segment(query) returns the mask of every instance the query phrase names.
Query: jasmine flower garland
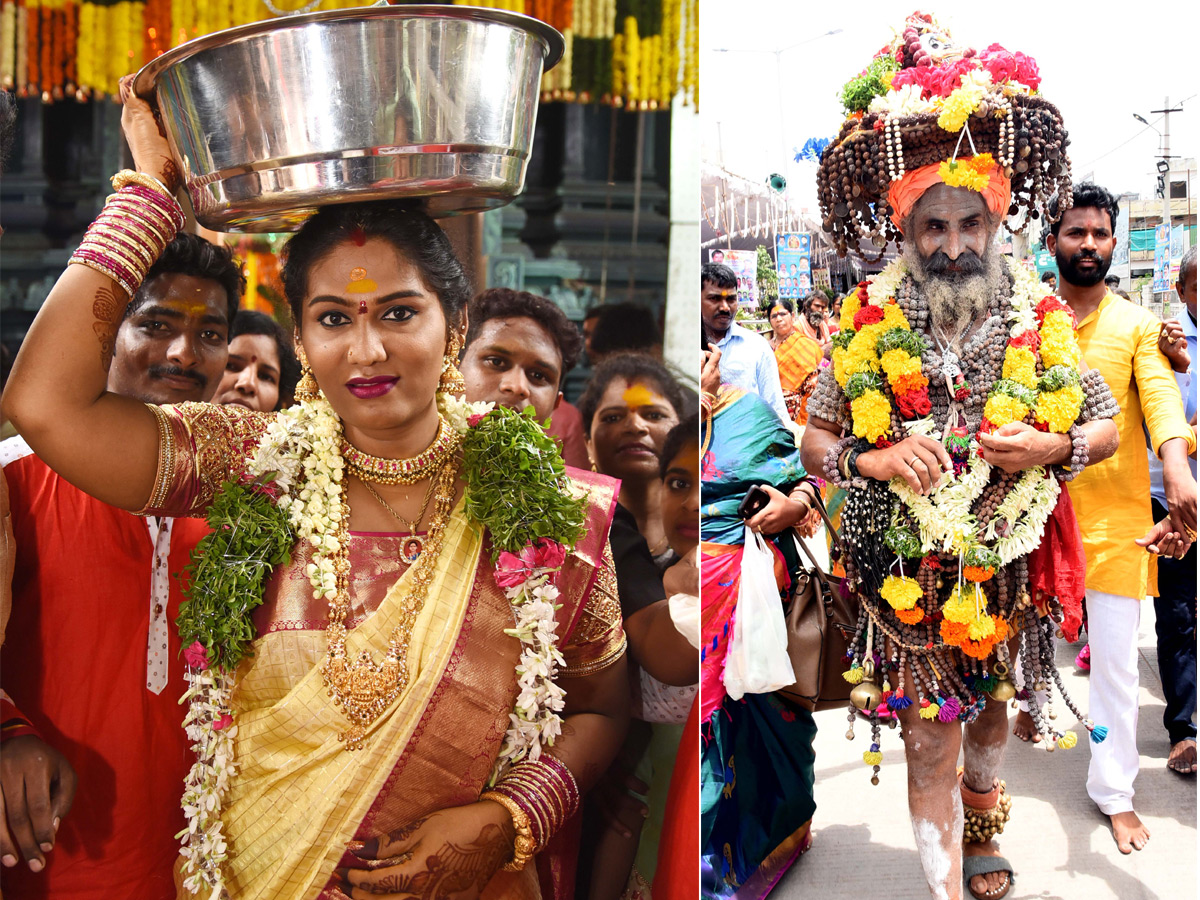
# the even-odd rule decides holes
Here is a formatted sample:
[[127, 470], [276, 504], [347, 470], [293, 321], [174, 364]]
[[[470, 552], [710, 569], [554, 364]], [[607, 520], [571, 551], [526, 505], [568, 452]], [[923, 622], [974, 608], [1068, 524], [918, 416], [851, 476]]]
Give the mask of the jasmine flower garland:
[[[189, 706], [184, 722], [196, 759], [186, 779], [182, 804], [189, 827], [181, 831], [184, 887], [194, 894], [211, 887], [211, 900], [228, 896], [222, 869], [228, 851], [220, 816], [230, 781], [237, 773], [233, 744], [237, 729], [230, 703], [236, 668], [250, 653], [255, 634], [251, 613], [261, 603], [264, 580], [274, 567], [289, 562], [292, 545], [303, 539], [314, 547], [306, 573], [316, 599], [335, 600], [349, 538], [342, 505], [341, 422], [326, 399], [321, 396], [278, 413], [256, 446], [241, 480], [224, 483], [206, 517], [213, 532], [200, 541], [186, 570], [185, 599], [177, 622], [183, 643], [188, 687], [181, 701]], [[466, 515], [490, 530], [497, 583], [513, 605], [514, 627], [505, 631], [523, 644], [517, 669], [518, 695], [492, 781], [521, 758], [535, 759], [560, 736], [564, 693], [553, 681], [563, 660], [556, 645], [557, 573], [583, 529], [586, 495], [571, 490], [556, 444], [530, 415], [439, 394], [438, 411], [463, 439]]]

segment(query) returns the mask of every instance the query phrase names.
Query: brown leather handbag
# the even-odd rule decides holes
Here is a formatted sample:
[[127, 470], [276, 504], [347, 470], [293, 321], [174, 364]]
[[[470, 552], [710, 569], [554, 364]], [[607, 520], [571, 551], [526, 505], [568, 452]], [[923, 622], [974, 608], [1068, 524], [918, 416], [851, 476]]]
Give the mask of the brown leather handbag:
[[[779, 691], [810, 711], [843, 707], [848, 703], [852, 686], [841, 676], [847, 667], [844, 657], [855, 632], [859, 613], [857, 600], [846, 587], [843, 579], [823, 573], [808, 547], [797, 539], [796, 543], [801, 553], [801, 563], [790, 605], [785, 616], [788, 638], [788, 652], [797, 681]], [[825, 522], [837, 554], [845, 559], [845, 547], [822, 505], [818, 503], [817, 508]]]

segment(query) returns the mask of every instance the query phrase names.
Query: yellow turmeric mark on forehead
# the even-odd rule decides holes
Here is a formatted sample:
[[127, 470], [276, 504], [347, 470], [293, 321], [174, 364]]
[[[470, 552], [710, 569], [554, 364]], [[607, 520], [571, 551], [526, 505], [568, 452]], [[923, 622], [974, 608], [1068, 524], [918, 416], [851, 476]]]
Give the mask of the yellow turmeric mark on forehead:
[[350, 273], [350, 281], [346, 288], [346, 293], [372, 293], [378, 290], [376, 282], [368, 278], [365, 268], [361, 267], [354, 267]]
[[623, 392], [622, 398], [628, 408], [633, 409], [657, 403], [666, 403], [665, 399], [652, 391], [643, 384], [639, 383], [630, 386]]

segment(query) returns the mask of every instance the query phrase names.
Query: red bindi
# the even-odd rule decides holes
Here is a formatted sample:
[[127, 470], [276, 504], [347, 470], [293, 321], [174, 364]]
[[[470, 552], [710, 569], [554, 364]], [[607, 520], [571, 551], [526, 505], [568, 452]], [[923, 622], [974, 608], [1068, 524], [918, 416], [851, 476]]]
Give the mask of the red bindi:
[[359, 314], [363, 315], [367, 314], [368, 310], [368, 306], [366, 300], [360, 300], [359, 307]]
[[350, 232], [350, 238], [356, 246], [363, 247], [366, 241], [366, 236], [362, 226], [357, 226]]

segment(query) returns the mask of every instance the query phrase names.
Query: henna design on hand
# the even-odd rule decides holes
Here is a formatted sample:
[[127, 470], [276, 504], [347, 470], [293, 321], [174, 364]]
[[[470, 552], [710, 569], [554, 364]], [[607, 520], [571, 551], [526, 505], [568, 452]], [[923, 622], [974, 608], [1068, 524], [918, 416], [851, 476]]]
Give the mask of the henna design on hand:
[[398, 894], [417, 900], [452, 900], [461, 892], [471, 890], [478, 893], [512, 854], [512, 846], [500, 827], [489, 823], [483, 827], [473, 842], [462, 847], [448, 840], [437, 852], [425, 857], [425, 871], [408, 874], [392, 873], [359, 885], [359, 889], [375, 894]]
[[179, 188], [181, 181], [181, 177], [178, 166], [173, 159], [167, 158], [162, 167], [161, 172], [164, 184], [171, 193], [175, 193]]
[[128, 301], [122, 299], [122, 293], [115, 287], [104, 286], [97, 289], [93, 304], [93, 314], [97, 320], [93, 323], [93, 329], [98, 338], [100, 345], [102, 367], [107, 371], [113, 359], [116, 328], [119, 327], [119, 319]]

